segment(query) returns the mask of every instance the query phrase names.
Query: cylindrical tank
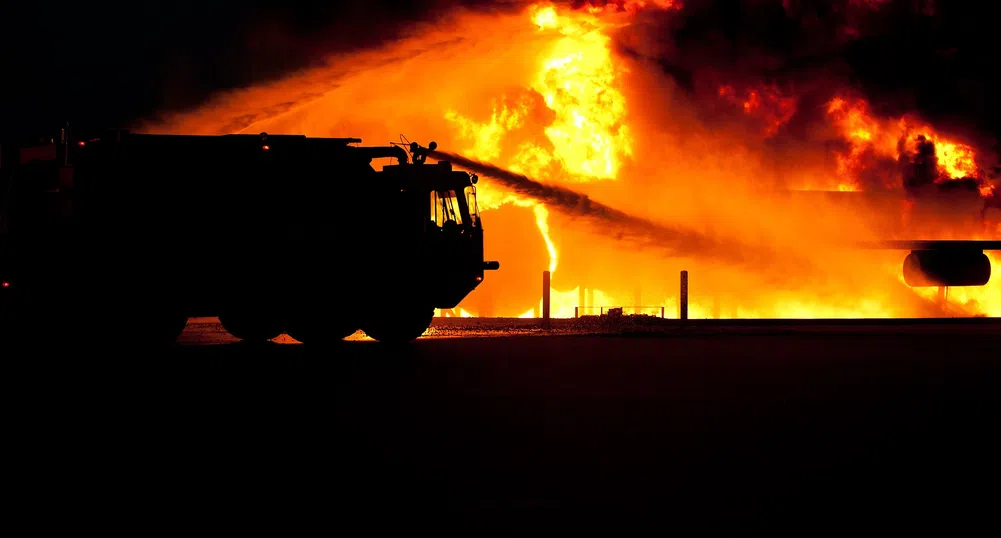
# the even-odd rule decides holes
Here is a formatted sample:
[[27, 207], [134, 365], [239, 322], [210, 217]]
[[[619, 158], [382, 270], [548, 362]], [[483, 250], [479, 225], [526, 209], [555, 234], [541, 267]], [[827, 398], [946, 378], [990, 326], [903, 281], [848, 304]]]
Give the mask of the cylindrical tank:
[[989, 258], [981, 251], [951, 250], [914, 250], [904, 259], [903, 274], [906, 284], [912, 287], [963, 286], [983, 286], [989, 282], [991, 274], [991, 266]]

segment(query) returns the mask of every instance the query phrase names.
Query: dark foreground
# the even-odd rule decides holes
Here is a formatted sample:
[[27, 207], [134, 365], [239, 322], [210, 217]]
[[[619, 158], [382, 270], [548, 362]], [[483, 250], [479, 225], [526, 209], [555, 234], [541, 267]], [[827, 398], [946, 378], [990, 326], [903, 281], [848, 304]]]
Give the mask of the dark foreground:
[[403, 349], [387, 349], [373, 342], [350, 342], [322, 352], [299, 345], [186, 345], [156, 355], [117, 351], [88, 357], [70, 351], [47, 357], [23, 352], [27, 373], [7, 379], [13, 388], [8, 410], [16, 425], [4, 442], [18, 453], [7, 461], [26, 477], [11, 484], [17, 501], [11, 507], [36, 529], [69, 528], [145, 534], [150, 530], [229, 532], [255, 529], [273, 535], [302, 535], [306, 529], [366, 536], [390, 528], [412, 535], [509, 533], [515, 535], [632, 535], [645, 528], [692, 534], [745, 534], [755, 530], [794, 529], [806, 537], [829, 531], [947, 530], [951, 536], [975, 527], [983, 535], [997, 535], [1001, 461], [998, 404], [1001, 399], [1001, 333], [986, 325], [973, 328], [956, 325], [953, 329], [904, 331], [876, 328], [778, 335], [737, 333], [642, 336], [528, 336], [428, 339]]

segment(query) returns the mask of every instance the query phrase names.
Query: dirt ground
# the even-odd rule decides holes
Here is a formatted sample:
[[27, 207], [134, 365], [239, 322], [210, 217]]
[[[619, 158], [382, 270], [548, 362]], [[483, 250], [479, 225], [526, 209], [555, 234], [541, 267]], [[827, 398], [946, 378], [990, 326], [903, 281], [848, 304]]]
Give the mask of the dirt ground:
[[8, 445], [12, 448], [14, 510], [41, 531], [61, 525], [129, 532], [150, 529], [234, 531], [304, 534], [306, 528], [352, 535], [392, 531], [466, 535], [622, 535], [657, 529], [688, 536], [793, 529], [806, 536], [828, 531], [979, 530], [996, 535], [1001, 469], [998, 402], [1001, 398], [1001, 331], [989, 322], [819, 326], [747, 326], [624, 336], [523, 334], [422, 339], [404, 348], [389, 348], [362, 338], [322, 350], [300, 345], [231, 343], [212, 320], [190, 323], [180, 345], [165, 351], [90, 355], [58, 354], [31, 357], [10, 381]]

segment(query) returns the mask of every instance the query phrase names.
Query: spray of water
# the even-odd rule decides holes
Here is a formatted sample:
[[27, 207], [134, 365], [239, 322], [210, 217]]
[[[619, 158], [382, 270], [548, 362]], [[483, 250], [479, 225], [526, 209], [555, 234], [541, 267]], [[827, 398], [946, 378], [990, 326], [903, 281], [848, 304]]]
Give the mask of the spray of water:
[[[657, 250], [665, 256], [682, 257], [696, 257], [737, 265], [759, 262], [774, 258], [775, 253], [766, 248], [744, 244], [731, 238], [712, 237], [702, 233], [663, 225], [646, 219], [634, 216], [589, 199], [586, 195], [560, 186], [546, 185], [520, 174], [449, 152], [435, 151], [430, 154], [436, 159], [450, 162], [457, 167], [495, 180], [519, 195], [533, 199], [572, 217], [581, 217], [582, 221], [600, 233], [621, 241], [628, 241], [644, 248]], [[808, 265], [804, 259], [802, 267]]]

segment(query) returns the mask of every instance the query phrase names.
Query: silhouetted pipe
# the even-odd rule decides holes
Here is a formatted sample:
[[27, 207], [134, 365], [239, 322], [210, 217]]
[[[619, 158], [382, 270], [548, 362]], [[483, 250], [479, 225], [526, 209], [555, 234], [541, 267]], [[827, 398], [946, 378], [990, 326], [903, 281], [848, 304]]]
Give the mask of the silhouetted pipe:
[[550, 271], [544, 271], [543, 274], [542, 317], [546, 326], [548, 327], [550, 318], [550, 283], [551, 275]]
[[483, 263], [483, 269], [486, 270], [499, 270], [499, 262], [497, 261], [487, 261]]
[[680, 287], [679, 310], [679, 318], [682, 320], [688, 320], [688, 270], [682, 270], [680, 278]]

